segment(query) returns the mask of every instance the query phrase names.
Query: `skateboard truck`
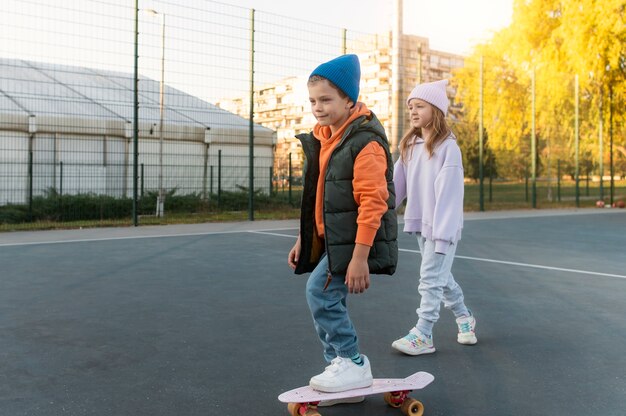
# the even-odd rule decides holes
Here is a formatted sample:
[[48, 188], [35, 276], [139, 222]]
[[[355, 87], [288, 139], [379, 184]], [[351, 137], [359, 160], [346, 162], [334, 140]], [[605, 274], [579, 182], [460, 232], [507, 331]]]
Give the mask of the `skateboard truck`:
[[400, 408], [403, 413], [408, 416], [420, 416], [423, 414], [424, 408], [423, 404], [419, 401], [408, 396], [411, 390], [405, 390], [407, 391], [390, 392], [384, 393], [384, 399], [386, 403], [390, 406], [394, 408]]

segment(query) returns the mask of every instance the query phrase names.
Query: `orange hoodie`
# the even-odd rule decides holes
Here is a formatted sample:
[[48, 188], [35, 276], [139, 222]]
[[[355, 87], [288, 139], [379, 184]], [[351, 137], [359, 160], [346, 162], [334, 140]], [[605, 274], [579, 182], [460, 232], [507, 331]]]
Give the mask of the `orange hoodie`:
[[[387, 163], [386, 153], [382, 146], [375, 142], [371, 142], [363, 148], [356, 158], [354, 166], [353, 195], [356, 202], [359, 206], [357, 220], [358, 228], [355, 242], [366, 245], [371, 247], [380, 224], [381, 217], [388, 209], [387, 204], [388, 194], [386, 177]], [[358, 102], [352, 110], [347, 121], [333, 134], [328, 126], [315, 125], [313, 132], [314, 137], [320, 141], [321, 147], [319, 159], [320, 171], [317, 185], [315, 213], [317, 232], [320, 237], [324, 236], [323, 207], [324, 179], [330, 157], [346, 129], [356, 118], [363, 116], [370, 116], [371, 112], [364, 103]]]

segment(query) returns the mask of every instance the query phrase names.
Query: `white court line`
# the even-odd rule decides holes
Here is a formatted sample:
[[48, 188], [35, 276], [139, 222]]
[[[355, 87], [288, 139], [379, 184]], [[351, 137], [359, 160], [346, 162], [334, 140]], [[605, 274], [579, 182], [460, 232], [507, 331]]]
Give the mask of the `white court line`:
[[[490, 259], [481, 258], [457, 255], [455, 255], [455, 258], [492, 263], [503, 264], [521, 267], [533, 268], [556, 271], [581, 274], [593, 275], [607, 277], [614, 277], [624, 279], [626, 279], [626, 275], [622, 275], [589, 271], [556, 267], [525, 263]], [[296, 238], [296, 236], [283, 234], [259, 231], [251, 231], [249, 232], [254, 233], [284, 237]], [[417, 250], [403, 249], [399, 248], [399, 251], [411, 253], [421, 253]]]
[[[90, 239], [61, 240], [42, 242], [8, 243], [0, 244], [0, 247], [37, 245], [87, 242], [138, 239], [176, 237], [197, 236], [226, 234], [245, 233], [251, 233], [291, 238], [297, 238], [293, 235], [283, 234], [260, 230], [233, 230], [231, 231], [205, 232], [164, 235], [134, 236]], [[622, 275], [581, 270], [555, 267], [524, 263], [464, 256], [455, 255], [455, 258], [516, 266], [574, 273], [626, 279], [626, 275]], [[399, 251], [420, 254], [419, 250], [399, 249]], [[298, 228], [285, 228], [277, 230], [290, 230]]]
[[233, 231], [207, 232], [175, 234], [170, 234], [138, 236], [121, 236], [113, 237], [76, 239], [70, 240], [63, 240], [43, 241], [35, 242], [13, 243], [0, 243], [0, 247], [21, 246], [35, 245], [58, 244], [69, 243], [92, 242], [120, 240], [143, 239], [177, 237], [198, 236], [222, 234], [231, 234], [245, 232], [247, 232], [235, 230]]
[[[572, 273], [584, 274], [601, 276], [608, 277], [615, 277], [617, 278], [626, 279], [626, 275], [622, 275], [589, 271], [556, 267], [524, 263], [490, 259], [481, 258], [465, 256], [455, 255], [455, 258], [493, 263], [510, 265], [522, 267], [542, 269], [547, 270], [560, 271]], [[399, 249], [399, 251], [414, 253], [420, 253], [420, 250]]]
[[[250, 233], [268, 235], [282, 237], [297, 238], [297, 236], [291, 235], [282, 234], [264, 231], [247, 231]], [[294, 229], [296, 228], [292, 228], [290, 229]]]
[[[272, 235], [294, 237], [291, 235], [285, 235], [266, 232], [262, 230], [257, 231], [251, 230], [232, 230], [228, 231], [201, 232], [193, 233], [161, 234], [154, 235], [136, 236], [121, 236], [111, 237], [62, 240], [40, 241], [34, 242], [12, 243], [0, 243], [0, 247], [21, 246], [55, 244], [70, 243], [91, 242], [138, 239], [160, 238], [177, 237], [199, 236], [212, 235], [230, 234], [243, 233], [255, 233]], [[288, 227], [283, 228], [273, 229], [278, 231], [285, 230], [296, 230], [299, 228]]]

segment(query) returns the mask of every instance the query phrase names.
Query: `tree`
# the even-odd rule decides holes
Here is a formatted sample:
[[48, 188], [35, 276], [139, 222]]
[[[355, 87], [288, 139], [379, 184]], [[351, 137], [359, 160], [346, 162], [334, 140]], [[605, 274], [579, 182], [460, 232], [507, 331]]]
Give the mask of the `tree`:
[[[608, 95], [612, 92], [614, 132], [624, 125], [625, 111], [624, 103], [626, 72], [626, 0], [515, 0], [512, 24], [496, 33], [488, 42], [476, 46], [471, 56], [466, 59], [465, 66], [454, 73], [453, 85], [457, 90], [457, 101], [462, 105], [463, 123], [478, 125], [480, 110], [480, 62], [483, 61], [483, 122], [490, 139], [490, 147], [497, 159], [498, 172], [505, 176], [522, 174], [530, 162], [529, 139], [531, 132], [532, 110], [531, 79], [535, 77], [535, 122], [540, 166], [546, 166], [545, 174], [551, 175], [557, 160], [572, 160], [574, 155], [574, 77], [578, 75], [581, 94], [580, 113], [581, 153], [591, 153], [599, 157], [597, 141], [601, 101], [603, 105], [604, 137], [608, 137]], [[624, 135], [614, 134], [616, 147], [626, 145]]]
[[[478, 126], [472, 124], [458, 123], [453, 125], [453, 129], [457, 137], [457, 141], [462, 153], [464, 172], [465, 177], [475, 180], [479, 180], [479, 153]], [[494, 153], [490, 149], [488, 141], [488, 136], [485, 130], [483, 137], [483, 177], [486, 178], [488, 177], [497, 178], [497, 167]]]

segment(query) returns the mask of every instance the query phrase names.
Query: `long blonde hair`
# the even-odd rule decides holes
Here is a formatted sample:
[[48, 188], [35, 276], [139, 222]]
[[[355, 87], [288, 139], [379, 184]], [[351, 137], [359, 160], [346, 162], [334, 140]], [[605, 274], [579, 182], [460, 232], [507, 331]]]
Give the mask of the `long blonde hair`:
[[[433, 118], [431, 121], [433, 128], [433, 136], [424, 143], [429, 154], [429, 158], [433, 156], [435, 148], [450, 135], [451, 131], [450, 127], [447, 125], [444, 113], [438, 108], [428, 103], [433, 109]], [[401, 140], [399, 146], [401, 158], [403, 162], [405, 162], [410, 159], [409, 147], [412, 143], [412, 138], [415, 136], [422, 137], [422, 129], [418, 128], [412, 127], [404, 136]]]

